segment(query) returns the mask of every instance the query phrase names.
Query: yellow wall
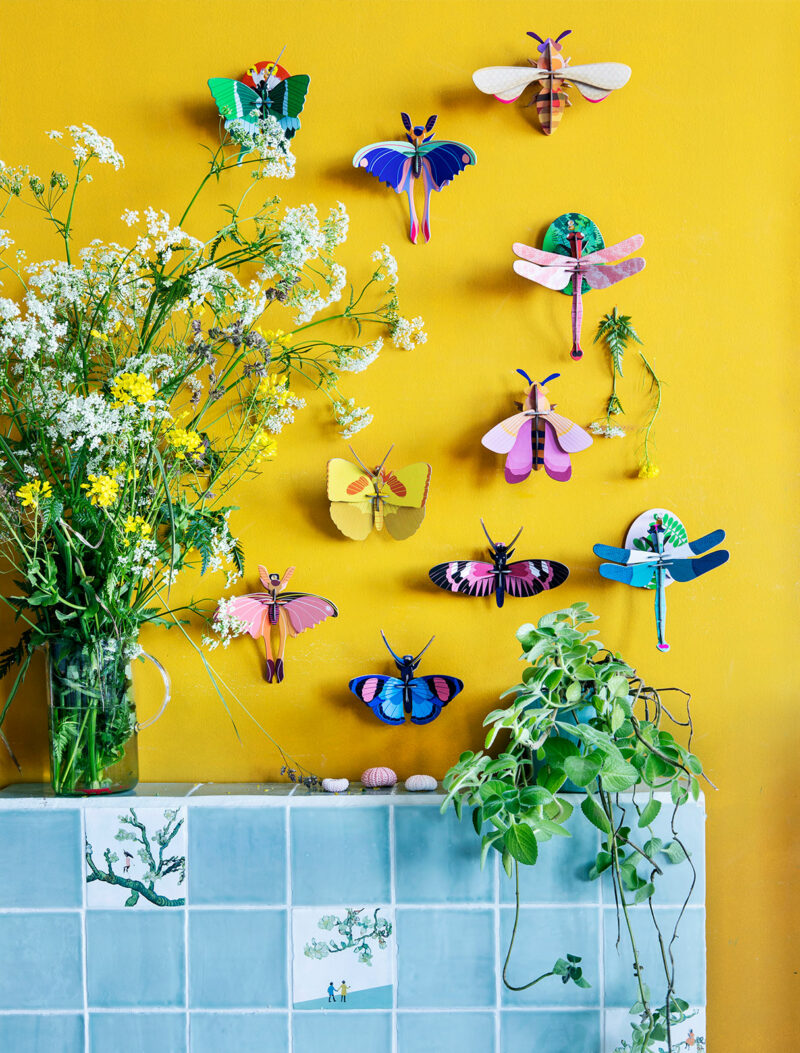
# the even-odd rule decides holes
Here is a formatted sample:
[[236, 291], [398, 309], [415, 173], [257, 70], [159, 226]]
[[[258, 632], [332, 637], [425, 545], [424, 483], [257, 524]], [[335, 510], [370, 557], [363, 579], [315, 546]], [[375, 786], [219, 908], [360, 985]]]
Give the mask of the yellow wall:
[[[518, 674], [515, 628], [551, 609], [585, 598], [601, 616], [602, 636], [656, 685], [678, 684], [693, 692], [698, 749], [720, 790], [708, 795], [710, 1035], [716, 1051], [788, 1050], [798, 1027], [794, 895], [790, 883], [796, 851], [797, 382], [798, 96], [795, 67], [800, 41], [799, 5], [767, 2], [326, 2], [109, 2], [4, 0], [0, 13], [0, 157], [45, 168], [53, 152], [44, 130], [86, 120], [113, 138], [128, 162], [123, 174], [98, 174], [77, 234], [121, 237], [120, 210], [150, 204], [176, 212], [217, 129], [206, 77], [233, 74], [283, 47], [290, 70], [311, 74], [311, 90], [298, 141], [299, 175], [280, 189], [288, 202], [345, 200], [353, 223], [343, 259], [363, 278], [368, 253], [386, 240], [399, 258], [403, 309], [425, 316], [431, 338], [413, 354], [388, 350], [370, 372], [347, 383], [351, 394], [374, 409], [375, 423], [356, 440], [361, 456], [375, 460], [394, 441], [397, 465], [427, 458], [434, 466], [429, 514], [419, 535], [402, 544], [380, 536], [360, 545], [341, 538], [327, 517], [324, 462], [347, 451], [316, 407], [286, 436], [277, 462], [239, 492], [235, 526], [245, 542], [251, 585], [256, 562], [297, 565], [296, 586], [332, 597], [341, 615], [288, 645], [287, 681], [279, 688], [262, 684], [262, 657], [250, 640], [237, 643], [216, 662], [257, 718], [296, 756], [319, 774], [357, 776], [366, 764], [389, 763], [403, 776], [422, 769], [441, 775], [462, 747], [479, 745], [481, 717]], [[593, 348], [579, 366], [568, 360], [569, 300], [515, 277], [510, 246], [517, 238], [537, 245], [549, 220], [569, 209], [594, 217], [609, 243], [643, 232], [647, 271], [617, 288], [587, 297], [585, 333], [616, 303], [632, 316], [668, 386], [657, 434], [658, 479], [635, 480], [637, 438], [601, 442], [575, 459], [575, 479], [565, 486], [540, 477], [512, 490], [502, 480], [502, 461], [480, 448], [480, 434], [508, 412], [519, 387], [511, 370], [563, 374], [551, 390], [567, 414], [585, 424], [600, 412], [608, 381], [607, 360]], [[257, 780], [277, 777], [276, 754], [241, 712], [239, 744], [194, 655], [174, 636], [158, 631], [144, 641], [172, 672], [176, 699], [159, 725], [141, 736], [143, 780]], [[592, 543], [620, 543], [633, 516], [658, 504], [678, 511], [692, 535], [727, 528], [732, 561], [707, 578], [669, 591], [668, 656], [656, 652], [650, 596], [599, 579]], [[550, 140], [528, 126], [535, 111], [501, 105], [474, 90], [469, 74], [480, 65], [520, 61], [534, 50], [525, 30], [554, 34], [573, 28], [564, 50], [576, 63], [617, 59], [633, 66], [631, 84], [597, 107], [579, 99]], [[373, 140], [399, 136], [401, 108], [418, 120], [439, 112], [438, 134], [471, 143], [479, 161], [433, 201], [433, 241], [415, 248], [406, 241], [403, 201], [349, 165], [354, 150]], [[564, 560], [573, 573], [559, 593], [494, 607], [436, 591], [426, 577], [431, 563], [479, 552], [481, 514], [501, 539], [525, 525], [518, 552]], [[466, 690], [431, 727], [386, 728], [346, 691], [349, 676], [387, 667], [378, 628], [399, 648], [413, 650], [437, 633], [425, 669], [462, 675]], [[46, 777], [46, 743], [41, 666], [6, 724], [29, 781]], [[623, 400], [639, 410], [646, 402], [632, 361]], [[31, 258], [54, 251], [54, 242], [25, 227]], [[209, 224], [215, 216], [213, 190], [197, 216]], [[221, 585], [203, 582], [194, 593], [214, 594]], [[0, 780], [16, 777], [0, 755]]]

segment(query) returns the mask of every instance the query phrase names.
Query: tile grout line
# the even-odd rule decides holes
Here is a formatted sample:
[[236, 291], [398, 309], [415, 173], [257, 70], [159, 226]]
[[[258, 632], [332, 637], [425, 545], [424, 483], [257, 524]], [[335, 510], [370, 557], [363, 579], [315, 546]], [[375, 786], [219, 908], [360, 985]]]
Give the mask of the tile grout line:
[[[598, 937], [598, 975], [600, 1011], [600, 1032], [602, 1053], [605, 1053], [607, 1040], [606, 1031], [605, 990], [605, 963], [604, 959], [605, 949], [605, 917], [603, 887], [603, 878], [601, 874], [597, 879], [598, 885], [598, 908], [599, 914]], [[596, 851], [600, 851], [600, 836], [598, 831], [596, 838]]]
[[88, 1001], [88, 951], [87, 928], [87, 910], [88, 888], [85, 858], [86, 830], [86, 811], [83, 804], [80, 809], [80, 844], [79, 848], [80, 856], [80, 873], [82, 886], [81, 895], [81, 908], [80, 912], [81, 922], [82, 985], [83, 995], [84, 1049], [87, 1053], [90, 1049], [90, 1038]]
[[398, 957], [396, 897], [396, 855], [395, 826], [395, 808], [391, 803], [388, 807], [389, 861], [389, 878], [390, 908], [394, 928], [393, 955], [392, 964], [393, 970], [391, 1026], [391, 1053], [397, 1053], [398, 1038], [397, 1033], [397, 1023], [399, 968]]
[[[184, 821], [186, 842], [185, 873], [185, 880], [186, 888], [184, 896], [183, 918], [184, 924], [184, 973], [185, 1031], [186, 1053], [190, 1053], [191, 1043], [190, 1016], [189, 1011], [190, 993], [189, 923], [190, 889], [190, 855], [189, 808], [185, 808], [185, 817]], [[197, 784], [191, 792], [203, 784]]]
[[[287, 1053], [293, 1053], [294, 1045], [293, 1024], [294, 1012], [293, 1008], [294, 998], [294, 968], [292, 886], [291, 851], [291, 830], [290, 815], [291, 809], [287, 806], [285, 810], [285, 851], [286, 859], [285, 863], [286, 907], [287, 981], [287, 1028], [288, 1032], [287, 1045]], [[295, 786], [289, 796], [290, 798], [294, 792]]]
[[499, 865], [499, 853], [492, 851], [494, 871], [493, 876], [494, 904], [493, 910], [494, 916], [494, 946], [495, 968], [495, 993], [494, 1026], [495, 1053], [501, 1053], [501, 1017], [500, 1010], [502, 998], [500, 967], [500, 947], [501, 941], [500, 918], [500, 888]]

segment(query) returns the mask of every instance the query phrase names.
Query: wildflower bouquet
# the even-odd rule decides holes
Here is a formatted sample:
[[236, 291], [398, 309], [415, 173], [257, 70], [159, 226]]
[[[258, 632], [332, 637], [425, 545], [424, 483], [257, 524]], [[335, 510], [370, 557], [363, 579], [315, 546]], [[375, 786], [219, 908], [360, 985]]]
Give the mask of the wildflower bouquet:
[[[312, 204], [281, 210], [278, 198], [263, 193], [264, 177], [292, 175], [294, 162], [278, 122], [266, 117], [256, 130], [230, 127], [211, 156], [208, 169], [177, 225], [163, 211], [125, 212], [122, 218], [135, 232], [132, 246], [96, 240], [77, 252], [72, 235], [76, 201], [96, 166], [124, 166], [112, 142], [86, 125], [68, 128], [72, 158], [66, 170], [41, 178], [25, 167], [0, 166], [0, 216], [17, 199], [33, 206], [61, 237], [64, 258], [29, 264], [2, 230], [0, 267], [22, 287], [18, 301], [0, 297], [0, 554], [15, 577], [16, 593], [4, 598], [24, 628], [18, 643], [0, 656], [0, 677], [19, 667], [0, 716], [0, 727], [37, 646], [49, 645], [52, 773], [57, 793], [101, 792], [130, 786], [135, 766], [135, 715], [130, 698], [130, 660], [141, 652], [136, 639], [142, 623], [174, 624], [192, 605], [170, 609], [167, 590], [181, 570], [226, 571], [229, 584], [242, 573], [242, 551], [230, 528], [226, 496], [236, 481], [276, 456], [278, 436], [306, 403], [297, 388], [303, 384], [328, 399], [340, 432], [349, 437], [372, 419], [339, 389], [340, 374], [366, 369], [381, 350], [382, 336], [363, 342], [363, 327], [372, 323], [407, 350], [425, 339], [421, 319], [405, 320], [398, 313], [396, 264], [385, 246], [374, 254], [369, 278], [359, 291], [347, 286], [346, 271], [334, 256], [347, 235], [348, 217], [341, 203], [322, 219]], [[223, 206], [224, 223], [202, 239], [184, 229], [187, 218], [204, 184], [248, 167], [253, 176], [236, 206]], [[267, 310], [280, 314], [283, 329], [262, 327]]]

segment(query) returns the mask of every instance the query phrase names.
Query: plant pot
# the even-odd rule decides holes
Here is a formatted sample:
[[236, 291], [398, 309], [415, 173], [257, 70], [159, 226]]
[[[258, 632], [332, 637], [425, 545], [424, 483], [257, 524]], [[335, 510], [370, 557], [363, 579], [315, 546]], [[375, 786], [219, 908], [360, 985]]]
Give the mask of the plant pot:
[[139, 652], [157, 666], [164, 680], [165, 697], [159, 712], [144, 724], [137, 723], [131, 663], [139, 647], [135, 641], [103, 637], [88, 643], [65, 638], [48, 644], [48, 686], [51, 781], [56, 795], [75, 796], [117, 793], [132, 789], [138, 782], [137, 732], [157, 720], [169, 700], [171, 687], [166, 672], [152, 656]]

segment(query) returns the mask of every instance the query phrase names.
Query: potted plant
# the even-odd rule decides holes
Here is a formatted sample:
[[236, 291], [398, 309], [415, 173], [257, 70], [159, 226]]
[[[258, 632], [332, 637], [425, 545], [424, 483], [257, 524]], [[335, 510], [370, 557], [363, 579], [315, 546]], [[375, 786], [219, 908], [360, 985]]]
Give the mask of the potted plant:
[[[515, 876], [516, 912], [502, 980], [511, 990], [522, 990], [553, 975], [587, 986], [576, 955], [560, 959], [552, 970], [519, 987], [506, 978], [519, 920], [519, 866], [535, 866], [541, 845], [555, 836], [570, 836], [564, 825], [572, 813], [576, 789], [583, 793], [580, 806], [585, 818], [602, 832], [601, 849], [594, 860], [587, 860], [588, 876], [595, 881], [607, 873], [612, 883], [620, 921], [626, 933], [639, 995], [633, 1007], [632, 1044], [618, 1047], [637, 1053], [656, 1053], [662, 1041], [672, 1048], [672, 1028], [687, 1017], [688, 1003], [678, 996], [671, 949], [695, 882], [695, 868], [677, 831], [676, 816], [686, 801], [699, 799], [702, 765], [691, 749], [692, 726], [686, 692], [687, 720], [680, 723], [665, 707], [662, 696], [676, 688], [657, 690], [646, 685], [627, 662], [604, 646], [589, 626], [597, 619], [583, 602], [522, 626], [517, 633], [527, 665], [520, 682], [503, 694], [512, 704], [487, 714], [485, 750], [464, 752], [443, 780], [447, 794], [442, 811], [452, 805], [460, 819], [465, 807], [471, 808], [474, 828], [481, 841], [481, 866], [491, 850], [499, 851], [506, 874]], [[663, 961], [663, 987], [654, 994], [645, 982], [629, 909], [632, 904], [651, 903], [665, 866], [680, 863], [688, 869], [688, 893], [672, 929], [664, 932], [653, 909], [648, 912]], [[658, 839], [652, 827], [663, 806], [656, 793], [669, 792], [671, 803], [670, 840]], [[681, 744], [669, 728], [676, 725], [687, 731], [687, 744]], [[486, 752], [502, 737], [502, 751], [495, 757]]]

